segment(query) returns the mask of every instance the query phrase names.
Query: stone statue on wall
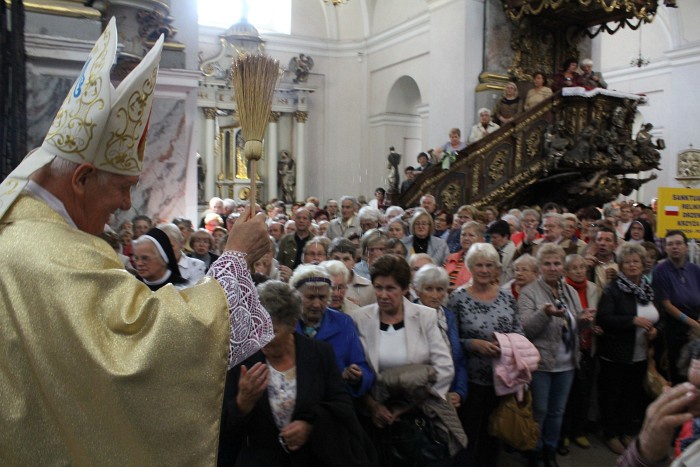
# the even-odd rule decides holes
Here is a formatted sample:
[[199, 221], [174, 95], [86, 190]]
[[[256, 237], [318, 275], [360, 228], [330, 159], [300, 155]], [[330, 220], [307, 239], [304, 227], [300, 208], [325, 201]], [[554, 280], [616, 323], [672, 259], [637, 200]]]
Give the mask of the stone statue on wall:
[[196, 154], [197, 174], [197, 184], [198, 204], [204, 204], [207, 202], [205, 194], [205, 187], [206, 173], [207, 169], [205, 165], [204, 161], [201, 155], [198, 153]]
[[395, 148], [392, 146], [390, 149], [390, 153], [387, 157], [388, 162], [387, 167], [389, 169], [388, 180], [388, 191], [391, 193], [398, 193], [399, 185], [399, 172], [398, 167], [400, 163], [401, 159], [401, 155], [395, 152]]
[[306, 83], [308, 79], [309, 74], [314, 65], [314, 61], [310, 56], [300, 53], [298, 57], [293, 57], [290, 61], [288, 69], [296, 74], [293, 80], [294, 83]]
[[279, 155], [278, 168], [278, 189], [281, 194], [281, 199], [286, 203], [293, 203], [295, 200], [296, 174], [296, 163], [287, 150], [282, 150]]

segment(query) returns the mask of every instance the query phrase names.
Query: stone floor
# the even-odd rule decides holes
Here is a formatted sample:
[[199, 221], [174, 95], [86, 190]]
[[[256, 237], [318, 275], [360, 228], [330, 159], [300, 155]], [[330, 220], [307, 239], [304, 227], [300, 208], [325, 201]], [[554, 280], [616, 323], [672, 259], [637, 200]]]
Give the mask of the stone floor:
[[[592, 446], [588, 449], [582, 449], [572, 444], [570, 447], [570, 453], [566, 456], [556, 456], [560, 467], [613, 467], [617, 456], [607, 449], [601, 440], [595, 436], [589, 436]], [[502, 452], [500, 459], [500, 466], [505, 467], [520, 467], [528, 465], [525, 459], [519, 452], [508, 453]]]

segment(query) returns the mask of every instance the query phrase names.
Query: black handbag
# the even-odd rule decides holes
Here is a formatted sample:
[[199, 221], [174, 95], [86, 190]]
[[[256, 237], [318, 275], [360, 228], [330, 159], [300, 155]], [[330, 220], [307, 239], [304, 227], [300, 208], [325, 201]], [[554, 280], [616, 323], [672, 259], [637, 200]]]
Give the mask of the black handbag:
[[414, 465], [422, 465], [421, 461], [434, 461], [447, 459], [450, 457], [447, 432], [437, 427], [432, 420], [418, 411], [413, 411], [403, 415], [390, 426], [391, 440], [390, 453], [395, 459], [403, 461], [414, 461]]

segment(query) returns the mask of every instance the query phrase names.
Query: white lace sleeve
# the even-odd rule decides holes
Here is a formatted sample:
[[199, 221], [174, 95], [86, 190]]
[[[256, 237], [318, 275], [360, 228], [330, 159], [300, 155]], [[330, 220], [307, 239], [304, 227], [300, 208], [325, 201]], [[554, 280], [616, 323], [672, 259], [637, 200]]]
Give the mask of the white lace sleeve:
[[257, 292], [244, 259], [246, 255], [240, 252], [226, 251], [210, 267], [208, 274], [218, 281], [224, 289], [229, 306], [231, 335], [230, 333], [229, 368], [241, 362], [271, 341], [274, 335], [270, 316], [260, 303]]

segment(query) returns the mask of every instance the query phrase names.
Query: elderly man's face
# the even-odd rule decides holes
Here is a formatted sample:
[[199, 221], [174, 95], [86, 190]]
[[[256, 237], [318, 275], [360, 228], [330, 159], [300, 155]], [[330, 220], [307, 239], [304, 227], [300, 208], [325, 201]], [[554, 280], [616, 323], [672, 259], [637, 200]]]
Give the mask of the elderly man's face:
[[421, 199], [421, 207], [427, 211], [427, 212], [432, 214], [435, 211], [436, 207], [436, 203], [435, 199], [431, 196], [426, 196]]
[[487, 112], [483, 112], [479, 114], [480, 122], [483, 125], [487, 125], [489, 122], [490, 124], [490, 114]]
[[68, 210], [78, 229], [97, 236], [102, 233], [112, 214], [119, 209], [126, 211], [131, 208], [131, 190], [139, 181], [139, 177], [110, 174], [105, 178], [106, 183], [99, 183], [102, 179], [98, 175], [99, 171], [93, 169], [93, 171], [85, 175], [82, 181], [83, 190], [80, 196], [79, 204]]
[[213, 203], [211, 207], [212, 211], [217, 213], [218, 214], [224, 214], [224, 206], [223, 201], [218, 201], [214, 203]]
[[309, 211], [305, 209], [299, 209], [296, 213], [295, 217], [296, 229], [297, 233], [304, 233], [308, 231], [311, 224], [311, 215]]
[[338, 205], [336, 201], [331, 201], [333, 202], [329, 202], [326, 206], [326, 209], [329, 214], [334, 215], [338, 212]]
[[343, 200], [341, 204], [341, 215], [343, 219], [343, 220], [347, 220], [351, 218], [354, 214], [354, 206], [352, 201], [348, 200]]
[[278, 223], [274, 223], [269, 226], [268, 231], [269, 235], [273, 237], [276, 241], [279, 241], [284, 232], [283, 231], [283, 226]]
[[558, 220], [554, 218], [546, 218], [543, 222], [542, 228], [545, 239], [549, 242], [553, 242], [557, 240], [562, 234], [562, 228]]

